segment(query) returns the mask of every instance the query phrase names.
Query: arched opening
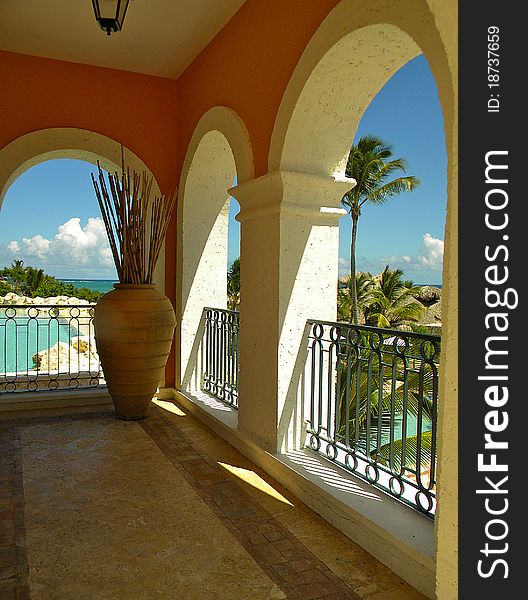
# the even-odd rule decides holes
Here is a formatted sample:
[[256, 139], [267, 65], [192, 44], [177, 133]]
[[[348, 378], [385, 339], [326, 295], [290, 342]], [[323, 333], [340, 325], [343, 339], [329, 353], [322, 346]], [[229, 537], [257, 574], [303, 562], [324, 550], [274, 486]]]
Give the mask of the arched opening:
[[[236, 211], [228, 191], [235, 181], [247, 180], [253, 175], [253, 165], [248, 136], [242, 123], [232, 110], [220, 107], [209, 110], [201, 119], [190, 143], [181, 178], [178, 214], [178, 255], [177, 292], [179, 321], [180, 351], [176, 366], [181, 390], [195, 393], [202, 390], [202, 343], [205, 325], [204, 308], [218, 309], [223, 312], [208, 316], [216, 321], [231, 322], [231, 318], [225, 311], [228, 306], [228, 269], [238, 257], [237, 250], [239, 243], [236, 233], [229, 242], [229, 228], [233, 228]], [[228, 308], [237, 309], [236, 303]]]
[[[383, 180], [383, 185], [409, 177], [418, 179], [412, 192], [396, 189], [381, 202], [362, 195], [354, 245], [357, 282], [359, 323], [374, 325], [382, 321], [394, 328], [411, 327], [418, 331], [441, 334], [441, 285], [447, 189], [447, 169], [443, 118], [434, 78], [423, 54], [410, 61], [394, 74], [373, 99], [360, 120], [353, 142], [355, 149], [360, 141], [371, 135], [390, 147], [391, 155], [384, 162], [404, 160], [405, 169], [397, 168]], [[370, 286], [388, 265], [390, 272], [401, 271], [400, 282], [413, 283], [420, 291], [416, 314], [398, 308], [399, 290], [384, 296], [386, 303], [381, 314], [377, 314], [375, 303], [368, 293]], [[352, 244], [352, 223], [350, 205], [344, 204], [349, 216], [340, 219], [338, 321], [350, 322], [352, 316], [351, 288], [350, 283]], [[411, 293], [409, 299], [416, 297]]]
[[[148, 166], [133, 152], [127, 148], [123, 148], [119, 142], [96, 132], [75, 128], [50, 128], [31, 132], [16, 139], [0, 150], [0, 208], [9, 188], [18, 177], [31, 167], [49, 160], [58, 159], [70, 159], [81, 160], [96, 165], [98, 161], [103, 169], [112, 172], [119, 171], [123, 152], [125, 164], [139, 173], [145, 172], [152, 177], [152, 195], [161, 196], [161, 192], [158, 182]], [[156, 268], [155, 281], [161, 288], [165, 290], [165, 254], [163, 250]]]
[[5, 196], [0, 213], [0, 220], [4, 225], [0, 238], [1, 258], [2, 264], [17, 260], [23, 260], [25, 264], [42, 269], [48, 274], [62, 281], [73, 280], [86, 283], [92, 280], [105, 280], [111, 283], [118, 280], [106, 232], [90, 176], [95, 170], [94, 165], [85, 161], [64, 158], [45, 161], [24, 171], [11, 185]]
[[[410, 2], [409, 11], [383, 12], [386, 22], [378, 23], [375, 7], [370, 11], [355, 10], [351, 3], [340, 2], [311, 39], [290, 80], [277, 115], [269, 153], [269, 171], [291, 172], [340, 180], [344, 178], [349, 151], [362, 117], [376, 94], [401, 67], [424, 52], [436, 80], [444, 119], [445, 145], [448, 159], [447, 172], [446, 248], [443, 273], [450, 286], [444, 290], [442, 321], [447, 331], [456, 326], [456, 254], [455, 231], [449, 228], [456, 222], [452, 144], [454, 85], [437, 28], [425, 2]], [[323, 381], [317, 374], [311, 383], [315, 388], [315, 416], [307, 431], [313, 448], [339, 460], [339, 444], [351, 432], [349, 414], [340, 414], [341, 407], [350, 407], [349, 401], [334, 397], [346, 385], [347, 369], [339, 371], [340, 359], [330, 356], [349, 346], [352, 354], [357, 350], [356, 336], [337, 343], [343, 329], [327, 324], [328, 331], [314, 320], [310, 336], [312, 348], [325, 348], [317, 364], [326, 374]], [[450, 334], [442, 345], [439, 377], [437, 445], [441, 449], [446, 440], [453, 438], [446, 422], [452, 423], [451, 408], [456, 412], [456, 392], [453, 386], [453, 366], [449, 361], [449, 352], [456, 354], [456, 341]], [[425, 536], [424, 561], [420, 567], [411, 560], [395, 565], [384, 549], [373, 544], [370, 550], [426, 594], [434, 593], [435, 545], [431, 528]], [[417, 473], [419, 502], [425, 513], [433, 507], [429, 493], [422, 494], [424, 488], [431, 489]], [[394, 495], [404, 499], [404, 495], [396, 483], [400, 478], [389, 473], [386, 483]], [[378, 465], [366, 467], [365, 478], [379, 482], [380, 470]], [[351, 440], [348, 436], [341, 460], [348, 467], [356, 461], [346, 452]], [[338, 247], [330, 242], [324, 251], [333, 253], [331, 262], [338, 264]], [[374, 351], [386, 341], [382, 332], [370, 342]], [[407, 337], [398, 335], [391, 339], [396, 356], [400, 338], [407, 344]], [[326, 319], [316, 314], [306, 314], [305, 320]], [[324, 278], [328, 274], [323, 270], [313, 271], [313, 276]], [[289, 309], [301, 315], [304, 307], [290, 305]], [[370, 461], [373, 449], [366, 441], [366, 451]], [[437, 351], [434, 359], [430, 366], [437, 373]], [[328, 407], [322, 411], [316, 407], [319, 400]], [[377, 383], [381, 398], [384, 393], [383, 383]], [[405, 542], [411, 547], [416, 543], [410, 536]], [[443, 485], [448, 488], [450, 483], [443, 479]], [[310, 406], [306, 405], [306, 413], [310, 415]], [[329, 433], [334, 426], [336, 436]], [[449, 491], [444, 497], [450, 502]], [[310, 398], [310, 390], [304, 396]]]
[[[0, 150], [0, 200], [8, 202], [0, 213], [0, 220], [11, 218], [10, 238], [2, 249], [7, 275], [4, 288], [9, 291], [4, 299], [0, 321], [3, 349], [0, 371], [3, 392], [51, 390], [60, 388], [97, 387], [103, 382], [93, 331], [93, 303], [97, 301], [98, 293], [108, 291], [117, 277], [104, 227], [90, 177], [98, 161], [105, 170], [115, 172], [120, 170], [122, 148], [116, 141], [96, 133], [72, 128], [40, 130], [20, 137]], [[129, 150], [123, 148], [125, 164], [134, 170], [151, 174], [145, 164]], [[156, 266], [155, 281], [164, 289], [164, 256]], [[153, 177], [152, 192], [161, 196], [158, 184]], [[22, 230], [15, 225], [22, 220], [31, 228]], [[105, 279], [103, 283], [87, 282], [87, 278]]]
[[[340, 37], [328, 21], [334, 21], [329, 18], [321, 26], [316, 34], [317, 40], [309, 45], [290, 81], [279, 110], [272, 138], [269, 159], [270, 169], [290, 170], [325, 175], [340, 178], [344, 177], [350, 144], [366, 109], [376, 94], [396, 71], [421, 52], [415, 41], [398, 27], [386, 23], [371, 25], [352, 31]], [[340, 4], [334, 11], [345, 12]], [[323, 50], [319, 46], [323, 43], [329, 47]], [[315, 60], [315, 67], [310, 68]]]
[[[228, 227], [227, 278], [227, 301], [228, 309], [233, 310], [239, 310], [241, 297], [240, 292], [241, 275], [240, 272], [240, 224], [236, 218], [240, 211], [240, 206], [236, 198], [230, 197], [229, 202]], [[236, 178], [231, 186], [236, 186]]]

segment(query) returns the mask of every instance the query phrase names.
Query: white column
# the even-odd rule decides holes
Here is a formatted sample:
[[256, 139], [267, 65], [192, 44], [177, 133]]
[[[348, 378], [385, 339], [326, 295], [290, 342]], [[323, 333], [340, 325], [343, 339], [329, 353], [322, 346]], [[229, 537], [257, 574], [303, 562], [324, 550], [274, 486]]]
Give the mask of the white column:
[[295, 172], [277, 171], [229, 190], [240, 203], [241, 210], [237, 218], [241, 223], [241, 297], [239, 401], [239, 429], [254, 442], [271, 452], [298, 446], [302, 439], [304, 415], [297, 398], [306, 356], [306, 322], [308, 318], [335, 321], [336, 315], [338, 264], [339, 218], [346, 213], [340, 206], [341, 197], [356, 184], [353, 180], [337, 181], [330, 177], [322, 177]]

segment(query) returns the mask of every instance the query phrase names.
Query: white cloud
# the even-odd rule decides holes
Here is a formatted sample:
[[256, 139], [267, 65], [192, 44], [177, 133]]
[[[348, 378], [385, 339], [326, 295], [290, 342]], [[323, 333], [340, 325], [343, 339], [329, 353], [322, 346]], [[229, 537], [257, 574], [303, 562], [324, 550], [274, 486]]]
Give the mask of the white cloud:
[[[378, 273], [388, 265], [393, 269], [399, 268], [403, 270], [405, 274], [412, 272], [423, 273], [442, 272], [444, 241], [434, 237], [429, 233], [425, 233], [422, 238], [422, 242], [416, 256], [411, 256], [405, 255], [376, 258], [364, 257], [359, 257], [357, 261], [358, 270], [374, 273]], [[340, 257], [339, 262], [339, 270], [340, 276], [351, 273], [348, 259]]]
[[59, 277], [104, 277], [114, 278], [115, 270], [104, 224], [101, 218], [89, 218], [86, 224], [82, 226], [80, 218], [74, 217], [57, 227], [57, 232], [53, 238], [47, 239], [38, 234], [30, 238], [24, 238], [20, 241], [13, 240], [0, 249], [0, 257], [7, 262], [16, 259], [22, 259], [27, 264], [40, 268]]
[[424, 233], [421, 249], [421, 254], [417, 257], [420, 267], [434, 271], [442, 271], [444, 245], [444, 241], [433, 237], [428, 233]]
[[[31, 238], [23, 238], [22, 242], [23, 242], [22, 251], [28, 256], [33, 256], [44, 261], [48, 252], [51, 242], [40, 235], [36, 235]], [[10, 243], [15, 247], [17, 252], [21, 252], [19, 242], [14, 241]]]
[[350, 260], [346, 258], [343, 257], [339, 257], [338, 262], [338, 275], [340, 278], [346, 275], [350, 275]]

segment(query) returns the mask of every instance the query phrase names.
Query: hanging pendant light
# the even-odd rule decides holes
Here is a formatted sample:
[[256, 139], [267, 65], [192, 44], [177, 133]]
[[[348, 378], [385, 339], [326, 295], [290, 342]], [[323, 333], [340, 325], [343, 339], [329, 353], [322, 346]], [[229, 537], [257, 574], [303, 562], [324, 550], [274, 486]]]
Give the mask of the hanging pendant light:
[[92, 0], [95, 16], [95, 17], [101, 28], [106, 32], [108, 36], [113, 32], [120, 31], [122, 28], [129, 0]]

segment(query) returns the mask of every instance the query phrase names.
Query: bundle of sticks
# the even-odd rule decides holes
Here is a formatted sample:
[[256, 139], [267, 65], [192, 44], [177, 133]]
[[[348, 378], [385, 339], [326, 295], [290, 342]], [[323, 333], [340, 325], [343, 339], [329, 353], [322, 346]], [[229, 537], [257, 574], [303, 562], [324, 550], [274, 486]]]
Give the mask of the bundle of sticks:
[[98, 177], [91, 175], [93, 184], [107, 233], [115, 265], [120, 283], [130, 283], [137, 284], [153, 282], [154, 270], [165, 239], [177, 195], [177, 190], [165, 196], [151, 198], [152, 176], [148, 176], [146, 172], [139, 174], [134, 171], [131, 176], [129, 168], [125, 168], [123, 159], [121, 178], [117, 173], [107, 173], [108, 184], [98, 161]]

